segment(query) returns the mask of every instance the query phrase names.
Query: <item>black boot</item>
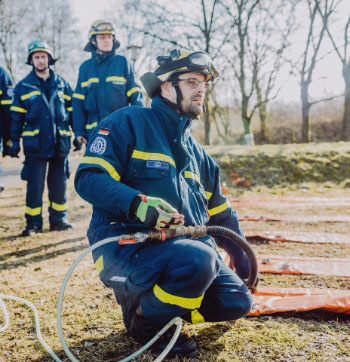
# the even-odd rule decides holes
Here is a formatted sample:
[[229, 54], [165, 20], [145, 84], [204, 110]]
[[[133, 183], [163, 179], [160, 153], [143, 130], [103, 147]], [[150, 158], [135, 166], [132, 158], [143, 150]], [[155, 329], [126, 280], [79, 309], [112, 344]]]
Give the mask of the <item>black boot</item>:
[[[132, 320], [131, 326], [129, 330], [130, 335], [138, 342], [144, 345], [150, 340], [158, 333], [161, 328], [158, 328], [151, 324], [149, 320], [145, 317], [135, 313]], [[197, 346], [195, 342], [191, 339], [184, 335], [180, 333], [180, 334], [174, 345], [167, 356], [172, 357], [177, 355], [183, 357], [191, 357], [195, 356], [198, 352]], [[161, 353], [165, 349], [175, 332], [176, 326], [174, 325], [167, 330], [150, 348], [157, 353]]]
[[42, 228], [38, 226], [34, 225], [27, 225], [25, 229], [22, 231], [21, 236], [31, 236], [42, 232]]
[[66, 219], [63, 219], [57, 222], [53, 223], [50, 224], [50, 231], [62, 231], [70, 229], [73, 229], [73, 225], [69, 223]]

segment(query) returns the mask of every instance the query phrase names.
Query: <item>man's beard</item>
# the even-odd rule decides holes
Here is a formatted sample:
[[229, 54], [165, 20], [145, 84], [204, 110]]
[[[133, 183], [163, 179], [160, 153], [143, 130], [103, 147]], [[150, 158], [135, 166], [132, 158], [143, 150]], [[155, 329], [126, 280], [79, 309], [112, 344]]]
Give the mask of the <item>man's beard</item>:
[[46, 66], [43, 68], [34, 67], [35, 70], [40, 73], [43, 72], [44, 72], [50, 67]]
[[204, 113], [203, 112], [203, 104], [199, 106], [192, 103], [192, 99], [196, 98], [199, 96], [197, 95], [190, 97], [190, 102], [183, 107], [182, 106], [184, 114], [191, 119], [199, 119], [200, 114]]

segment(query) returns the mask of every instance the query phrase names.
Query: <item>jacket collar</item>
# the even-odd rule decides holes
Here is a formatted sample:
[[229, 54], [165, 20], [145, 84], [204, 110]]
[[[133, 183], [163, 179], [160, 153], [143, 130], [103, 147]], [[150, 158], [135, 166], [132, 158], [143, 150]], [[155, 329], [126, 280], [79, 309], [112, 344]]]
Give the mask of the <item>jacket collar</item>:
[[151, 107], [158, 113], [167, 133], [170, 137], [180, 139], [182, 138], [185, 142], [191, 133], [189, 132], [192, 122], [189, 118], [182, 114], [176, 112], [164, 101], [162, 97], [158, 96], [155, 96], [152, 101]]
[[[40, 82], [39, 77], [38, 77], [33, 69], [28, 75], [26, 79], [26, 82], [35, 86], [40, 87]], [[50, 82], [52, 85], [60, 82], [58, 78], [56, 73], [51, 69], [50, 70]]]
[[94, 50], [93, 52], [92, 50], [92, 57], [95, 61], [97, 64], [101, 64], [107, 62], [113, 58], [113, 57], [116, 53], [115, 49], [111, 49], [113, 50], [108, 53], [98, 53]]

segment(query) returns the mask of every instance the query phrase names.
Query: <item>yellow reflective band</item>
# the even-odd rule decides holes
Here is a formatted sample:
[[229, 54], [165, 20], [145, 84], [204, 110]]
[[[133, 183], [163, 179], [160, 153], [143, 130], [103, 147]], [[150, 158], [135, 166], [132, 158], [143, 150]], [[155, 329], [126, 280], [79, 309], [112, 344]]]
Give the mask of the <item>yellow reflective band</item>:
[[60, 211], [65, 211], [67, 210], [67, 206], [66, 202], [65, 204], [58, 204], [54, 202], [50, 202], [49, 200], [49, 208], [50, 206], [53, 210]]
[[23, 108], [15, 106], [11, 106], [10, 109], [12, 111], [14, 111], [22, 113], [27, 113], [27, 110]]
[[1, 104], [6, 105], [12, 104], [12, 100], [1, 100]]
[[75, 98], [83, 100], [85, 99], [85, 95], [77, 93], [73, 93], [72, 97]]
[[168, 162], [175, 167], [176, 167], [175, 161], [170, 157], [170, 156], [158, 153], [151, 153], [134, 150], [131, 157], [137, 159], [150, 160], [159, 161], [163, 161]]
[[67, 111], [70, 112], [72, 112], [73, 108], [71, 107], [67, 107]]
[[126, 93], [127, 97], [130, 97], [133, 93], [140, 92], [141, 92], [141, 89], [138, 87], [136, 87], [131, 89]]
[[204, 316], [196, 309], [191, 311], [191, 320], [192, 324], [197, 324], [206, 322], [205, 321]]
[[4, 94], [3, 93], [2, 89], [1, 91], [0, 89], [0, 95]]
[[125, 84], [126, 82], [126, 78], [118, 76], [110, 76], [106, 78], [106, 82], [116, 82], [120, 84]]
[[99, 274], [101, 273], [101, 272], [104, 268], [104, 264], [103, 255], [102, 255], [96, 260], [95, 265], [96, 269]]
[[105, 169], [112, 178], [117, 181], [120, 181], [120, 177], [118, 173], [112, 165], [107, 161], [101, 158], [85, 156], [80, 163], [83, 164], [98, 165]]
[[98, 123], [99, 122], [95, 122], [91, 124], [86, 124], [85, 127], [85, 129], [91, 129], [96, 127]]
[[72, 97], [68, 95], [64, 94], [64, 92], [60, 91], [57, 92], [58, 94], [59, 95], [65, 99], [65, 100], [70, 101]]
[[212, 192], [206, 191], [205, 192], [206, 198], [209, 200], [212, 196]]
[[200, 179], [198, 175], [190, 171], [185, 171], [184, 173], [184, 177], [187, 178], [193, 179], [199, 183], [200, 183]]
[[212, 216], [218, 214], [222, 212], [228, 208], [230, 207], [230, 206], [227, 200], [225, 200], [227, 201], [223, 204], [214, 208], [208, 210], [209, 217], [210, 216]]
[[[169, 76], [170, 75], [174, 73], [174, 70], [171, 71], [167, 73], [156, 76], [162, 81], [165, 81]], [[188, 70], [188, 67], [186, 66], [183, 67], [175, 70], [178, 71], [176, 72], [183, 70], [185, 71]]]
[[180, 297], [169, 294], [163, 290], [156, 284], [153, 289], [153, 291], [155, 295], [160, 301], [164, 303], [176, 305], [187, 309], [195, 309], [200, 307], [203, 297], [204, 296], [202, 296], [195, 298], [188, 298]]
[[25, 210], [25, 214], [32, 216], [36, 216], [41, 214], [41, 207], [33, 208], [29, 208], [31, 207], [26, 206]]
[[91, 78], [86, 81], [82, 82], [81, 83], [81, 87], [86, 87], [90, 85], [92, 83], [99, 83], [99, 79], [97, 78]]
[[39, 134], [40, 130], [38, 129], [31, 131], [24, 131], [22, 134], [22, 136], [34, 136], [38, 134]]
[[21, 100], [25, 100], [29, 98], [37, 95], [41, 95], [41, 92], [37, 90], [33, 91], [29, 93], [25, 94], [21, 96]]
[[71, 132], [68, 130], [59, 130], [60, 135], [69, 136], [71, 136]]

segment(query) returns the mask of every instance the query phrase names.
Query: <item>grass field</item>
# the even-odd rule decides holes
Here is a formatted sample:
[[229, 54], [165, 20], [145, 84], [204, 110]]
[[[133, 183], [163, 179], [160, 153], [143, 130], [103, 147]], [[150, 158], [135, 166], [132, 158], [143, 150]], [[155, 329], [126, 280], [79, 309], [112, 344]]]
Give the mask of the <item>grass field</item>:
[[[46, 207], [48, 196], [44, 195], [44, 233], [30, 237], [17, 237], [24, 227], [25, 182], [8, 187], [0, 195], [0, 293], [26, 298], [37, 307], [40, 318], [42, 334], [45, 340], [64, 361], [68, 361], [59, 342], [56, 325], [56, 308], [59, 290], [65, 274], [72, 263], [88, 245], [86, 234], [92, 208], [75, 193], [71, 176], [68, 193], [69, 219], [76, 226], [72, 232], [49, 232]], [[185, 324], [183, 331], [196, 340], [201, 351], [196, 361], [350, 361], [350, 316], [315, 311], [304, 313], [293, 313], [256, 317], [249, 317], [233, 322], [196, 325]], [[90, 256], [87, 256], [72, 275], [65, 296], [63, 310], [63, 323], [66, 342], [79, 361], [119, 361], [140, 347], [126, 334], [122, 321], [120, 309], [115, 300], [111, 290], [103, 286], [98, 277]], [[10, 315], [10, 327], [0, 335], [0, 361], [12, 362], [23, 361], [48, 361], [52, 360], [36, 339], [32, 311], [18, 302], [5, 301]], [[350, 258], [350, 245], [253, 242], [252, 245], [257, 254], [275, 254]], [[304, 184], [302, 189], [296, 186], [269, 189], [264, 187], [249, 189], [229, 189], [231, 196], [243, 195], [268, 194], [291, 196], [321, 196], [337, 198], [349, 195], [349, 189], [329, 184]], [[263, 274], [259, 286], [332, 288], [341, 289], [350, 289], [350, 278], [336, 277], [281, 275]], [[243, 221], [243, 230], [289, 230], [350, 233], [350, 225], [343, 223], [317, 223], [257, 222]], [[273, 209], [257, 205], [253, 212], [263, 214], [279, 213], [306, 214], [350, 215], [350, 208], [332, 203], [329, 207], [315, 207], [311, 205], [294, 205], [292, 209], [279, 204]], [[157, 356], [147, 351], [137, 361], [153, 361]], [[251, 212], [252, 208], [237, 210], [245, 214]], [[0, 315], [0, 328], [3, 324], [3, 316]]]

